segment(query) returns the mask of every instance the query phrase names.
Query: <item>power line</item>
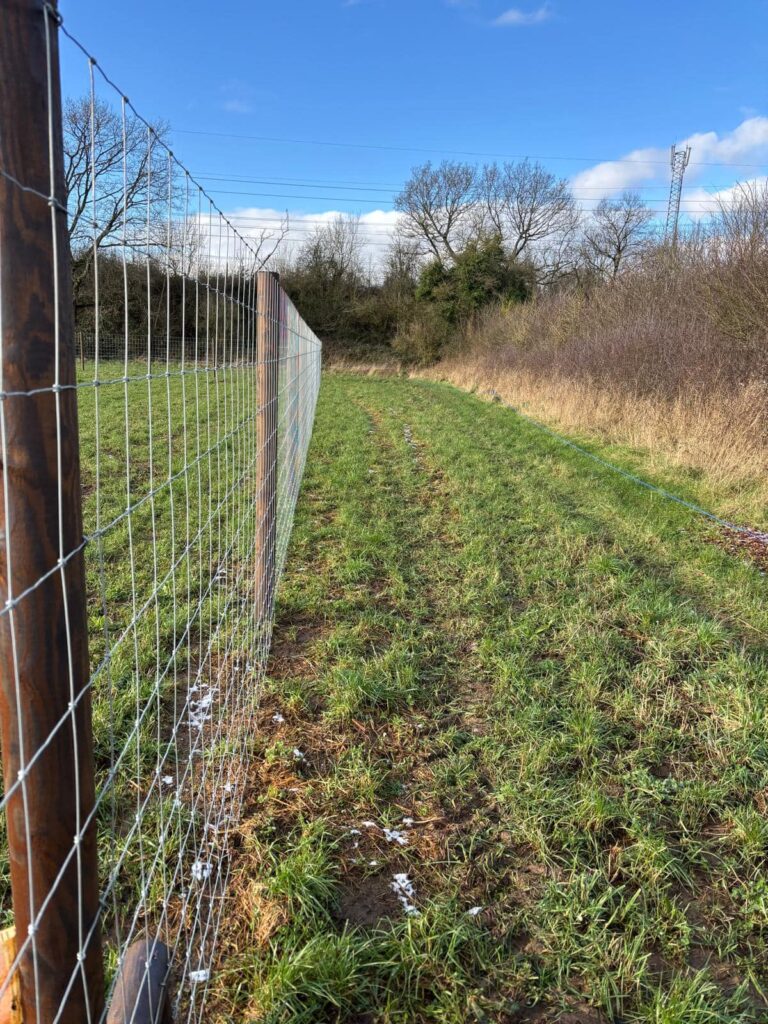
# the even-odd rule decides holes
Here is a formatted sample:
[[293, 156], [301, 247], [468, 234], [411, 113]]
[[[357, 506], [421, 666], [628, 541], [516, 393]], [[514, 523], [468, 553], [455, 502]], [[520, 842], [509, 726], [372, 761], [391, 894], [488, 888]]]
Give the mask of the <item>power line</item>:
[[[389, 189], [364, 186], [355, 186], [344, 183], [336, 184], [329, 182], [316, 182], [303, 184], [298, 181], [288, 181], [259, 179], [214, 178], [210, 176], [202, 176], [205, 180], [222, 181], [233, 184], [260, 184], [274, 186], [301, 188], [312, 188], [317, 187], [335, 190], [346, 189], [351, 191], [372, 192], [380, 192], [387, 195], [392, 195], [396, 188]], [[225, 190], [215, 188], [210, 191], [221, 192]]]
[[[359, 196], [301, 194], [289, 193], [254, 192], [242, 190], [218, 189], [214, 188], [209, 190], [212, 194], [240, 196], [251, 198], [270, 198], [331, 202], [356, 203], [381, 207], [388, 204], [384, 200], [367, 198]], [[669, 201], [665, 198], [649, 198], [645, 200], [646, 205], [654, 205], [667, 206]], [[692, 199], [687, 202], [717, 206], [717, 200]], [[581, 199], [582, 204], [587, 202], [596, 203], [600, 201], [595, 197], [579, 197], [577, 193], [574, 198]], [[582, 209], [594, 209], [582, 205]], [[230, 211], [230, 216], [234, 215]]]
[[210, 192], [221, 195], [237, 195], [249, 197], [266, 198], [299, 199], [318, 201], [328, 201], [355, 202], [376, 205], [381, 205], [382, 199], [371, 199], [360, 197], [305, 195], [282, 193], [252, 192], [235, 190], [219, 189], [211, 189]]
[[[337, 148], [398, 152], [417, 152], [447, 155], [485, 157], [501, 159], [527, 159], [547, 161], [572, 161], [576, 162], [651, 165], [666, 166], [667, 160], [625, 158], [593, 157], [565, 155], [533, 156], [529, 154], [503, 154], [490, 152], [376, 144], [276, 137], [191, 129], [176, 128], [172, 131], [183, 134], [256, 141], [264, 143], [317, 146]], [[766, 163], [757, 163], [714, 161], [695, 161], [693, 166], [702, 166], [764, 168]]]
[[[403, 183], [381, 182], [341, 181], [337, 179], [330, 181], [313, 178], [296, 178], [281, 176], [277, 184], [283, 185], [315, 187], [363, 187], [370, 190], [389, 189], [395, 190], [403, 187]], [[263, 178], [254, 178], [239, 174], [230, 175], [219, 172], [198, 172], [195, 177], [205, 180], [213, 180], [237, 183], [266, 183]]]
[[[365, 191], [393, 191], [402, 189], [405, 183], [351, 182], [282, 177], [278, 180], [248, 177], [241, 175], [227, 175], [219, 173], [203, 173], [197, 172], [196, 177], [201, 180], [216, 181], [237, 184], [267, 184], [288, 187], [308, 188], [312, 187], [340, 189], [346, 188]], [[666, 194], [669, 187], [665, 184], [639, 184], [631, 187], [633, 191], [661, 191]], [[683, 191], [692, 191], [698, 188], [722, 188], [720, 183], [700, 183], [696, 185], [685, 186]], [[604, 186], [579, 185], [579, 190], [586, 192], [605, 192]]]

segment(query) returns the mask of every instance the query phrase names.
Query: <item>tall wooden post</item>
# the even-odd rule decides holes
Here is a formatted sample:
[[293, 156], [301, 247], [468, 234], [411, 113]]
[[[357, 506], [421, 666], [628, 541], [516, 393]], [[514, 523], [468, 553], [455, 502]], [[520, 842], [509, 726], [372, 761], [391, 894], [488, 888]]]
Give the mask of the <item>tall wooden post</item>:
[[260, 271], [257, 276], [257, 367], [258, 377], [256, 514], [257, 518], [256, 616], [261, 628], [268, 625], [273, 614], [275, 591], [277, 506], [278, 402], [278, 389], [281, 325], [281, 291], [278, 276], [270, 272]]
[[75, 1024], [98, 1019], [103, 1006], [103, 971], [98, 919], [98, 873], [95, 820], [83, 827], [95, 805], [81, 504], [71, 280], [64, 181], [56, 15], [38, 0], [2, 0], [0, 15], [0, 168], [31, 192], [0, 174], [0, 313], [4, 434], [0, 502], [0, 722], [16, 947], [24, 950], [19, 966], [22, 1009], [25, 1022]]

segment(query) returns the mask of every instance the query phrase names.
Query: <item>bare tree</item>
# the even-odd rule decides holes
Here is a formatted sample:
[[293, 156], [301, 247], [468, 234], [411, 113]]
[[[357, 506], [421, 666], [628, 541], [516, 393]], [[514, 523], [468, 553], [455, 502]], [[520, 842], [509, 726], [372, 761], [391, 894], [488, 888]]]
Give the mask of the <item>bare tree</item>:
[[298, 255], [297, 263], [300, 268], [314, 267], [323, 270], [322, 276], [329, 283], [362, 276], [362, 249], [360, 236], [359, 217], [339, 215], [326, 224], [317, 228], [303, 245]]
[[92, 113], [89, 98], [66, 101], [64, 112], [64, 141], [65, 181], [68, 195], [70, 240], [75, 254], [95, 244], [97, 248], [115, 240], [115, 234], [126, 219], [129, 235], [137, 234], [137, 225], [146, 223], [148, 203], [151, 215], [168, 202], [169, 180], [168, 155], [165, 143], [169, 129], [165, 122], [156, 122], [149, 128], [127, 110], [124, 127], [122, 115], [102, 101], [96, 100]]
[[555, 238], [565, 239], [573, 233], [578, 219], [575, 202], [566, 179], [558, 178], [538, 163], [525, 160], [515, 163], [495, 164], [484, 166], [480, 188], [485, 216], [492, 232], [499, 235], [513, 258], [518, 259], [526, 257], [535, 262], [534, 248], [544, 242], [554, 242]]
[[415, 240], [403, 236], [402, 232], [396, 232], [386, 253], [382, 270], [384, 282], [399, 295], [412, 294], [416, 286], [422, 261], [418, 244]]
[[742, 259], [768, 255], [768, 183], [749, 181], [739, 183], [726, 193], [717, 198], [717, 210], [712, 219], [712, 232], [719, 253], [734, 258]]
[[287, 212], [277, 227], [252, 227], [239, 223], [237, 214], [231, 214], [229, 220], [239, 237], [229, 240], [234, 243], [234, 251], [221, 252], [221, 241], [223, 223], [216, 211], [197, 215], [192, 218], [182, 217], [157, 225], [157, 241], [154, 253], [158, 264], [166, 261], [171, 271], [190, 277], [207, 269], [213, 274], [227, 270], [245, 277], [276, 262], [277, 252], [289, 233], [290, 224]]
[[358, 217], [340, 215], [316, 229], [298, 249], [293, 260], [282, 265], [281, 270], [285, 288], [302, 309], [302, 313], [322, 337], [334, 337], [347, 328], [351, 311], [355, 306], [367, 282]]
[[705, 282], [704, 293], [711, 314], [722, 330], [741, 345], [747, 347], [753, 344], [755, 338], [765, 338], [768, 333], [768, 183], [750, 181], [737, 184], [724, 195], [718, 196], [718, 206], [709, 226], [708, 253], [709, 274], [701, 279]]
[[429, 162], [413, 169], [410, 177], [395, 200], [395, 207], [403, 216], [402, 232], [404, 236], [418, 241], [441, 263], [453, 261], [466, 243], [476, 220], [478, 189], [478, 173], [475, 167], [464, 163], [444, 161], [436, 168]]
[[206, 250], [206, 239], [202, 224], [196, 219], [180, 219], [172, 218], [164, 223], [158, 219], [150, 225], [153, 240], [150, 247], [153, 262], [157, 267], [168, 271], [171, 275], [190, 278], [197, 274], [205, 264]]
[[290, 220], [287, 210], [281, 221], [279, 228], [274, 229], [268, 228], [263, 228], [257, 232], [248, 233], [248, 241], [250, 248], [247, 256], [257, 271], [271, 264], [276, 258], [278, 251], [290, 233]]
[[83, 287], [91, 271], [95, 251], [121, 244], [124, 231], [128, 247], [133, 248], [146, 240], [148, 219], [151, 237], [158, 237], [153, 223], [161, 219], [168, 206], [169, 182], [169, 158], [164, 144], [169, 128], [164, 122], [157, 122], [149, 128], [127, 109], [125, 118], [103, 101], [97, 100], [91, 108], [90, 98], [66, 101], [63, 113], [65, 180], [68, 198], [70, 243], [75, 261], [73, 292], [76, 308], [79, 303]]
[[614, 279], [641, 255], [648, 243], [653, 212], [646, 206], [639, 194], [626, 190], [618, 199], [602, 199], [584, 229], [581, 248], [582, 257], [589, 268], [600, 275]]

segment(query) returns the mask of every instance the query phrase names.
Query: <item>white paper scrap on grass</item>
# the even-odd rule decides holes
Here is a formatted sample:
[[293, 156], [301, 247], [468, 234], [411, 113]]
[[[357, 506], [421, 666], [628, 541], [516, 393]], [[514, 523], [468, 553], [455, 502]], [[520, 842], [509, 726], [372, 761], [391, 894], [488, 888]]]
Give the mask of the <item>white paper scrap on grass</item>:
[[386, 841], [391, 843], [394, 842], [402, 846], [408, 845], [408, 837], [401, 831], [384, 828], [383, 830]]
[[210, 877], [212, 870], [212, 866], [209, 862], [205, 862], [197, 859], [193, 864], [191, 870], [192, 876], [195, 881], [202, 881], [206, 880]]
[[407, 873], [399, 873], [394, 875], [393, 881], [390, 885], [390, 887], [397, 897], [407, 916], [420, 916], [420, 912], [411, 901], [415, 898], [415, 888]]

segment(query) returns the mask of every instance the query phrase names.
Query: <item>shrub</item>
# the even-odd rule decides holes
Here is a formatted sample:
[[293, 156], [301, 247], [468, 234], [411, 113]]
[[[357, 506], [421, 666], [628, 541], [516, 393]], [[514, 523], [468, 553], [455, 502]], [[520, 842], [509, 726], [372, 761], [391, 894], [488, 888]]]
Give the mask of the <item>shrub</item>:
[[399, 329], [392, 343], [392, 350], [405, 362], [414, 365], [426, 366], [436, 362], [447, 346], [452, 336], [450, 324], [446, 321], [441, 311], [435, 306], [422, 304], [412, 318]]
[[528, 267], [515, 261], [504, 249], [500, 237], [493, 235], [470, 243], [451, 265], [436, 260], [428, 264], [421, 273], [415, 295], [414, 313], [398, 332], [392, 348], [407, 362], [424, 365], [437, 360], [451, 344], [465, 335], [468, 326], [489, 304], [503, 302], [509, 305], [523, 302], [532, 293], [532, 273]]

